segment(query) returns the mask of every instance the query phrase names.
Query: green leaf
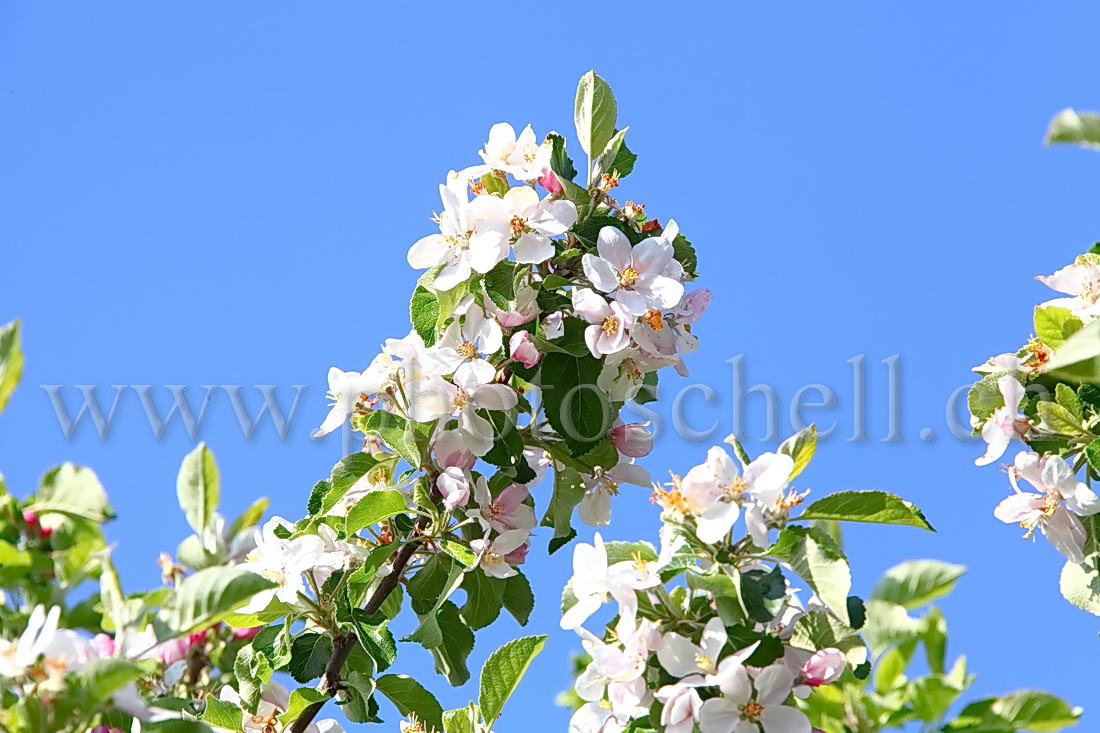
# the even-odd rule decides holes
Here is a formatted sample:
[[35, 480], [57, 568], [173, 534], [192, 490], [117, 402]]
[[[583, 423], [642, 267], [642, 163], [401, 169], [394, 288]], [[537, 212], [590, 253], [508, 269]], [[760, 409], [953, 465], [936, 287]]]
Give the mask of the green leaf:
[[904, 672], [915, 649], [915, 644], [893, 648], [880, 656], [875, 666], [874, 675], [874, 686], [877, 693], [885, 693], [897, 685], [905, 682]]
[[212, 552], [216, 545], [216, 532], [213, 526], [214, 514], [218, 507], [220, 499], [220, 488], [219, 473], [212, 452], [201, 441], [198, 446], [184, 458], [179, 471], [176, 485], [178, 502], [190, 526], [203, 541], [204, 546]]
[[1059, 112], [1050, 122], [1045, 139], [1046, 144], [1065, 143], [1077, 144], [1087, 148], [1100, 149], [1100, 115], [1089, 112], [1079, 113], [1070, 108], [1066, 108]]
[[445, 733], [479, 733], [479, 725], [481, 718], [480, 710], [476, 704], [472, 703], [465, 707], [446, 711], [443, 715], [443, 726]]
[[457, 607], [449, 601], [445, 601], [440, 607], [436, 615], [437, 623], [443, 638], [442, 644], [430, 649], [435, 663], [435, 670], [446, 677], [450, 684], [457, 687], [468, 682], [470, 675], [466, 660], [474, 646], [474, 635], [460, 617]]
[[844, 653], [849, 665], [855, 667], [867, 661], [867, 649], [858, 633], [823, 611], [813, 611], [802, 616], [796, 623], [790, 641], [792, 647], [812, 652], [829, 647], [835, 647]]
[[584, 496], [586, 489], [579, 473], [571, 468], [561, 468], [554, 471], [554, 490], [546, 513], [540, 525], [554, 528], [554, 535], [549, 544], [549, 551], [553, 553], [576, 536], [576, 531], [570, 526], [574, 509]]
[[602, 369], [602, 362], [589, 355], [578, 357], [560, 353], [548, 353], [543, 356], [540, 377], [543, 394], [543, 404], [548, 422], [566, 443], [575, 455], [583, 455], [598, 445], [610, 429], [614, 416], [613, 411], [604, 391], [599, 388], [596, 383]]
[[1066, 562], [1062, 570], [1060, 578], [1060, 589], [1064, 597], [1074, 605], [1100, 617], [1100, 575], [1095, 568], [1096, 557], [1087, 559], [1086, 563], [1080, 564]]
[[922, 630], [921, 622], [911, 617], [903, 606], [887, 601], [873, 598], [866, 603], [867, 619], [862, 632], [873, 652], [877, 654], [891, 645], [902, 644], [917, 638]]
[[596, 159], [604, 150], [615, 132], [617, 111], [616, 102], [609, 85], [592, 70], [581, 77], [577, 90], [574, 116], [579, 144], [592, 160]]
[[628, 127], [615, 132], [603, 151], [595, 160], [593, 172], [593, 180], [599, 179], [602, 174], [614, 175], [614, 163], [617, 159], [626, 133], [629, 128]]
[[1082, 423], [1084, 419], [1084, 410], [1081, 401], [1072, 388], [1061, 382], [1056, 385], [1056, 402], [1070, 413], [1078, 424]]
[[1082, 321], [1067, 308], [1055, 306], [1036, 306], [1034, 313], [1034, 324], [1036, 335], [1051, 348], [1056, 349], [1063, 345], [1067, 338], [1082, 327]]
[[201, 720], [215, 727], [238, 731], [243, 730], [243, 711], [235, 704], [221, 700], [212, 694], [208, 694], [205, 698], [205, 708], [201, 716]]
[[1043, 401], [1037, 404], [1038, 414], [1043, 424], [1053, 432], [1064, 435], [1073, 436], [1083, 434], [1085, 430], [1070, 411], [1061, 405], [1054, 402]]
[[256, 573], [231, 567], [217, 566], [200, 570], [184, 579], [164, 609], [160, 612], [159, 617], [175, 634], [187, 633], [212, 624], [228, 613], [245, 605], [255, 594], [275, 586], [273, 582]]
[[355, 533], [364, 528], [375, 524], [388, 518], [408, 511], [404, 496], [397, 490], [377, 490], [369, 492], [350, 509], [346, 521], [345, 528], [348, 535]]
[[382, 410], [372, 410], [356, 425], [363, 433], [371, 433], [377, 436], [395, 451], [413, 468], [419, 468], [425, 463], [428, 444], [436, 423], [421, 423], [406, 419]]
[[96, 474], [89, 468], [77, 467], [69, 463], [47, 470], [41, 480], [32, 505], [27, 508], [40, 515], [53, 512], [101, 523], [115, 517], [114, 513], [107, 501], [107, 496]]
[[901, 563], [889, 569], [875, 587], [871, 598], [892, 602], [908, 609], [915, 609], [949, 593], [957, 580], [966, 572], [966, 567], [935, 560], [915, 560]]
[[946, 620], [939, 608], [933, 606], [923, 620], [924, 627], [922, 635], [926, 652], [926, 657], [931, 671], [936, 674], [942, 674], [944, 670], [947, 640], [947, 633]]
[[461, 587], [466, 593], [466, 602], [460, 609], [461, 617], [471, 629], [476, 630], [486, 627], [498, 618], [503, 605], [505, 586], [503, 579], [493, 578], [477, 570], [464, 573]]
[[968, 407], [973, 419], [980, 426], [990, 417], [997, 408], [1004, 406], [1004, 397], [1000, 391], [998, 382], [1001, 375], [991, 374], [984, 377], [973, 385], [968, 393]]
[[270, 504], [270, 500], [266, 498], [260, 498], [254, 502], [240, 515], [232, 522], [227, 536], [231, 539], [237, 536], [242, 530], [259, 525], [263, 515]]
[[572, 161], [566, 150], [566, 142], [564, 137], [555, 133], [547, 135], [547, 139], [551, 141], [552, 145], [550, 164], [551, 169], [560, 180], [572, 181], [576, 178], [577, 172]]
[[479, 703], [484, 719], [492, 726], [499, 715], [505, 703], [514, 691], [533, 660], [542, 650], [548, 637], [541, 635], [520, 638], [507, 643], [492, 653], [486, 661], [481, 673]]
[[329, 480], [323, 483], [329, 486], [320, 499], [318, 506], [311, 509], [311, 514], [318, 515], [328, 514], [357, 482], [369, 474], [372, 481], [389, 476], [389, 472], [397, 458], [393, 457], [387, 462], [380, 461], [376, 455], [363, 452], [357, 452], [345, 457], [333, 467]]
[[997, 699], [990, 708], [994, 714], [1018, 727], [1033, 731], [1056, 731], [1075, 724], [1080, 717], [1082, 710], [1078, 707], [1072, 707], [1064, 700], [1043, 692], [1027, 690], [1010, 693]]
[[344, 686], [338, 693], [337, 700], [344, 714], [350, 722], [364, 723], [368, 722], [377, 723], [383, 722], [377, 717], [378, 705], [374, 698], [375, 682], [372, 678], [357, 670], [349, 672], [345, 671], [342, 681]]
[[788, 526], [779, 533], [776, 543], [769, 552], [785, 559], [793, 571], [806, 581], [824, 603], [840, 619], [848, 625], [847, 597], [851, 588], [851, 575], [847, 560], [843, 552], [826, 532], [816, 527], [807, 528], [796, 526]]
[[[767, 609], [776, 609], [771, 602], [771, 584], [756, 576], [749, 579], [743, 577], [738, 573], [729, 576], [716, 566], [703, 573], [690, 573], [686, 575], [687, 587], [693, 591], [704, 591], [713, 598], [714, 606], [723, 622], [728, 626], [742, 622], [747, 618], [766, 617], [763, 621], [770, 621], [775, 617], [775, 613], [768, 614]], [[745, 580], [749, 580], [753, 588], [749, 594], [753, 603], [751, 609], [741, 590]]]
[[526, 626], [534, 606], [535, 600], [529, 581], [521, 572], [505, 580], [505, 587], [503, 601], [504, 606], [521, 626]]
[[426, 283], [418, 284], [411, 297], [409, 307], [410, 320], [414, 330], [429, 346], [436, 341], [436, 328], [440, 315], [440, 307], [438, 299], [430, 284], [434, 279], [434, 272], [430, 270], [424, 275], [429, 276]]
[[2, 412], [21, 377], [24, 359], [20, 344], [20, 330], [21, 322], [17, 319], [0, 327], [0, 412]]
[[248, 712], [255, 714], [262, 690], [270, 680], [273, 670], [267, 656], [249, 644], [239, 650], [234, 661], [234, 674], [238, 682], [238, 686], [242, 707]]
[[357, 637], [362, 647], [373, 660], [377, 671], [384, 671], [396, 661], [397, 655], [396, 642], [384, 619], [379, 623], [372, 623], [363, 609], [353, 608], [351, 612], [352, 621], [356, 628]]
[[[298, 688], [291, 692], [287, 709], [278, 716], [279, 723], [286, 725], [296, 720], [303, 711], [312, 704], [325, 701], [329, 699], [328, 695], [314, 688]], [[240, 717], [238, 711], [238, 722]]]
[[1042, 372], [1077, 383], [1100, 383], [1100, 320], [1094, 320], [1078, 330], [1069, 337], [1042, 368]]
[[407, 717], [412, 713], [426, 725], [426, 730], [443, 730], [443, 709], [434, 696], [416, 680], [406, 675], [384, 675], [376, 679], [377, 690], [389, 699], [403, 716]]
[[878, 491], [841, 491], [830, 495], [808, 506], [798, 519], [805, 520], [831, 520], [903, 525], [912, 526], [934, 531], [920, 510], [913, 504], [889, 493]]
[[100, 658], [89, 661], [80, 672], [80, 676], [85, 683], [88, 694], [98, 703], [108, 700], [125, 685], [147, 674], [150, 670], [139, 663], [119, 658]]
[[788, 480], [792, 480], [804, 470], [814, 455], [817, 443], [817, 434], [816, 425], [810, 425], [784, 441], [779, 448], [779, 452], [793, 458], [794, 465]]
[[0, 539], [0, 568], [8, 569], [16, 567], [30, 567], [32, 564], [32, 557], [30, 553], [26, 551], [20, 550], [7, 541]]
[[637, 155], [630, 151], [624, 140], [619, 148], [617, 153], [611, 166], [611, 170], [616, 171], [619, 179], [627, 176], [632, 172], [637, 159]]
[[306, 632], [295, 638], [293, 642], [290, 662], [287, 669], [296, 681], [304, 684], [323, 675], [327, 664], [333, 653], [333, 646], [332, 639], [324, 634]]
[[698, 256], [691, 242], [682, 234], [678, 234], [673, 241], [674, 257], [683, 267], [687, 279], [694, 279], [698, 277]]

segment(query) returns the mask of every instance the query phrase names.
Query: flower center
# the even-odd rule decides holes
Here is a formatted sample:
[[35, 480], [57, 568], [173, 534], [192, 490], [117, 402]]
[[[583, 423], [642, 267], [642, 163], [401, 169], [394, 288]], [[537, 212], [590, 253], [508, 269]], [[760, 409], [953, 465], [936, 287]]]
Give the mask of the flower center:
[[517, 215], [512, 217], [509, 223], [512, 230], [513, 236], [517, 236], [525, 230], [526, 226], [526, 220]]
[[468, 340], [463, 340], [458, 349], [459, 354], [466, 360], [473, 360], [478, 354], [478, 350], [474, 343]]
[[741, 708], [743, 720], [756, 721], [763, 715], [764, 709], [761, 704], [754, 702], [748, 702]]
[[461, 251], [466, 250], [469, 246], [469, 238], [466, 236], [450, 235], [445, 238], [445, 240], [450, 247], [456, 251]]
[[714, 659], [701, 653], [696, 653], [695, 658], [695, 664], [700, 671], [707, 672], [713, 671]]
[[619, 325], [618, 319], [613, 315], [609, 315], [602, 321], [601, 328], [604, 334], [614, 333], [618, 329]]
[[690, 508], [689, 503], [677, 488], [670, 489], [666, 489], [656, 486], [651, 497], [651, 502], [660, 505], [662, 508], [676, 512], [680, 514], [687, 514]]
[[639, 271], [633, 267], [628, 267], [620, 273], [619, 280], [621, 287], [631, 287], [636, 283], [640, 276]]
[[644, 321], [652, 330], [660, 332], [664, 326], [663, 314], [658, 310], [652, 308], [647, 310], [640, 320]]
[[611, 702], [605, 699], [600, 699], [598, 702], [599, 707], [604, 710], [611, 710], [612, 708]]
[[485, 185], [479, 180], [470, 183], [470, 190], [472, 194], [476, 196], [484, 194], [486, 191]]
[[741, 476], [735, 476], [728, 485], [722, 485], [720, 486], [731, 499], [740, 499], [747, 488], [747, 482], [745, 478]]

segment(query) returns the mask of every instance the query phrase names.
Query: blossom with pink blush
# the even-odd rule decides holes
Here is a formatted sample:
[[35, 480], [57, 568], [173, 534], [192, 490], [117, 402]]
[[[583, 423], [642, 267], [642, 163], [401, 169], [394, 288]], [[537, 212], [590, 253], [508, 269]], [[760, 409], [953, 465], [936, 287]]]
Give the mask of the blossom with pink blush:
[[103, 633], [98, 633], [93, 638], [91, 642], [92, 646], [100, 657], [107, 658], [113, 657], [115, 653], [115, 643], [114, 638], [107, 634]]
[[626, 348], [630, 343], [629, 329], [633, 327], [635, 319], [625, 306], [617, 301], [607, 302], [604, 298], [588, 288], [572, 291], [572, 302], [576, 315], [590, 324], [585, 330], [585, 341], [593, 356], [597, 358], [618, 352]]
[[34, 526], [38, 524], [38, 516], [34, 511], [30, 510], [25, 510], [23, 513], [23, 520], [27, 525]]
[[840, 678], [846, 665], [846, 660], [842, 652], [835, 648], [825, 648], [814, 653], [801, 668], [802, 683], [811, 687], [816, 687], [834, 682]]
[[542, 174], [538, 179], [538, 183], [544, 187], [549, 192], [553, 194], [559, 194], [563, 192], [563, 188], [561, 183], [549, 166], [543, 169]]
[[479, 508], [478, 519], [484, 529], [493, 528], [499, 533], [517, 529], [532, 530], [537, 524], [534, 508], [524, 503], [529, 494], [527, 487], [521, 484], [513, 483], [506, 487], [495, 497], [491, 495], [485, 477], [480, 477], [474, 487], [474, 496]]
[[529, 548], [529, 543], [525, 543], [514, 550], [504, 555], [504, 560], [508, 565], [515, 566], [524, 564]]
[[611, 439], [615, 447], [621, 454], [633, 458], [644, 457], [652, 451], [653, 445], [653, 435], [647, 428], [649, 422], [639, 423], [619, 424], [611, 430]]
[[511, 357], [522, 363], [526, 368], [530, 369], [538, 362], [542, 355], [534, 344], [528, 331], [520, 330], [513, 334], [509, 341], [509, 348]]
[[436, 484], [444, 501], [444, 506], [448, 509], [466, 505], [470, 497], [469, 481], [464, 471], [456, 467], [446, 468], [438, 478]]
[[671, 312], [678, 322], [688, 324], [697, 322], [714, 298], [709, 289], [702, 288], [686, 294], [678, 305]]
[[186, 658], [191, 646], [189, 638], [176, 638], [164, 642], [158, 645], [153, 651], [153, 656], [159, 659], [166, 665], [170, 665]]
[[525, 282], [518, 285], [516, 289], [516, 298], [511, 311], [507, 311], [497, 307], [493, 301], [487, 295], [485, 299], [485, 308], [502, 327], [511, 328], [530, 322], [540, 314], [541, 310], [537, 302], [538, 291]]
[[463, 470], [472, 470], [478, 458], [468, 450], [458, 430], [447, 430], [441, 432], [436, 438], [433, 446], [436, 460], [442, 469], [455, 467]]

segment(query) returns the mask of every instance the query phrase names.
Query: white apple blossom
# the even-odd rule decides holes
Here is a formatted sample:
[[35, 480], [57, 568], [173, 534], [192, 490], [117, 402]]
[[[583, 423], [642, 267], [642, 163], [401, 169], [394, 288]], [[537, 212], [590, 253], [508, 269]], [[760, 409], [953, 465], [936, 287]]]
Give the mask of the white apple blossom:
[[666, 733], [693, 733], [696, 724], [699, 720], [703, 703], [694, 686], [681, 682], [673, 685], [664, 686], [656, 692], [655, 697], [664, 704], [661, 715], [660, 721]]
[[[1058, 455], [1042, 456], [1033, 452], [1020, 452], [1009, 472], [1015, 494], [999, 503], [994, 512], [995, 517], [1006, 523], [1018, 523], [1027, 530], [1025, 537], [1030, 537], [1037, 528], [1046, 535], [1053, 545], [1073, 563], [1084, 562], [1084, 550], [1087, 534], [1078, 516], [1088, 516], [1100, 511], [1100, 498], [1082, 482], [1077, 481], [1072, 468]], [[1021, 477], [1042, 493], [1021, 492], [1017, 482]]]
[[476, 196], [472, 201], [467, 198], [467, 176], [451, 173], [446, 184], [440, 184], [440, 194], [444, 207], [443, 213], [438, 216], [440, 232], [421, 238], [409, 249], [408, 262], [415, 269], [425, 269], [443, 265], [433, 283], [437, 290], [448, 291], [469, 279], [473, 272], [485, 273], [507, 257], [511, 232], [507, 224], [494, 214], [499, 205], [499, 199], [489, 195]]
[[1035, 278], [1054, 290], [1072, 296], [1065, 298], [1059, 298], [1043, 303], [1041, 307], [1053, 306], [1066, 308], [1083, 320], [1088, 320], [1100, 315], [1100, 263], [1088, 256], [1081, 256], [1073, 263], [1048, 276], [1040, 276]]
[[982, 438], [988, 444], [985, 454], [975, 460], [975, 465], [986, 465], [1000, 458], [1014, 438], [1021, 438], [1026, 435], [1029, 424], [1028, 419], [1018, 411], [1025, 392], [1024, 387], [1016, 377], [1006, 374], [998, 379], [998, 387], [1004, 399], [1004, 405], [995, 409], [994, 413], [986, 422], [982, 430]]
[[471, 549], [477, 554], [480, 567], [486, 574], [496, 578], [507, 578], [516, 575], [517, 571], [507, 561], [507, 556], [523, 546], [528, 540], [530, 533], [528, 529], [515, 529], [504, 532], [491, 541], [486, 539], [475, 539], [470, 542]]
[[660, 310], [672, 308], [678, 305], [684, 294], [683, 284], [663, 273], [673, 258], [673, 247], [659, 237], [649, 237], [632, 247], [625, 234], [614, 227], [604, 227], [597, 237], [597, 255], [585, 254], [582, 259], [582, 265], [586, 276], [599, 291], [610, 293], [632, 314], [639, 316], [651, 308]]
[[512, 388], [502, 384], [480, 384], [468, 374], [465, 383], [457, 379], [454, 384], [436, 376], [422, 381], [414, 390], [411, 412], [413, 419], [420, 422], [429, 422], [444, 416], [457, 414], [459, 433], [470, 451], [477, 456], [483, 456], [492, 448], [494, 437], [493, 426], [489, 421], [477, 414], [478, 409], [499, 411], [513, 409], [518, 404], [518, 397]]
[[469, 478], [464, 470], [457, 467], [451, 467], [444, 470], [436, 480], [436, 486], [443, 498], [444, 508], [451, 509], [465, 505], [469, 502], [470, 493]]
[[585, 331], [585, 341], [592, 355], [597, 358], [622, 351], [631, 343], [629, 333], [634, 324], [635, 319], [625, 306], [616, 301], [609, 302], [592, 290], [586, 288], [572, 291], [573, 308], [577, 316], [590, 324]]
[[278, 526], [293, 531], [293, 525], [281, 517], [270, 518], [261, 530], [256, 530], [256, 548], [239, 567], [258, 574], [275, 582], [277, 587], [259, 592], [238, 612], [246, 614], [261, 612], [274, 598], [294, 606], [298, 601], [298, 593], [306, 593], [307, 587], [303, 579], [305, 573], [320, 565], [340, 561], [325, 552], [324, 542], [318, 535], [306, 535], [290, 540], [280, 538], [274, 531]]
[[466, 384], [486, 384], [494, 380], [496, 369], [484, 356], [496, 353], [502, 348], [503, 334], [500, 326], [493, 318], [487, 318], [480, 306], [470, 305], [466, 310], [461, 323], [456, 319], [444, 332], [436, 345], [427, 350], [428, 356], [439, 365], [438, 372], [442, 374], [454, 374], [456, 380]]
[[621, 733], [629, 726], [629, 721], [625, 722], [620, 721], [615, 715], [607, 701], [602, 701], [586, 703], [576, 710], [570, 720], [569, 733]]
[[573, 202], [548, 196], [540, 200], [534, 189], [529, 186], [516, 186], [506, 192], [493, 212], [508, 228], [514, 241], [512, 245], [516, 261], [522, 264], [535, 264], [544, 262], [554, 255], [555, 250], [551, 237], [564, 234], [577, 220], [577, 211]]
[[611, 498], [618, 493], [621, 484], [629, 484], [647, 488], [651, 483], [650, 471], [633, 463], [633, 459], [625, 459], [611, 469], [605, 471], [597, 468], [594, 474], [581, 476], [587, 490], [578, 507], [578, 517], [588, 526], [605, 526], [610, 523], [611, 511]]
[[580, 626], [608, 600], [612, 598], [618, 602], [621, 613], [637, 614], [637, 598], [629, 578], [619, 568], [609, 567], [606, 551], [601, 535], [596, 532], [593, 544], [579, 543], [574, 547], [572, 587], [576, 603], [563, 614], [560, 624], [562, 629], [574, 629]]
[[724, 697], [711, 698], [703, 704], [699, 720], [701, 733], [759, 733], [761, 727], [765, 733], [811, 733], [811, 725], [805, 714], [796, 708], [783, 704], [791, 692], [795, 678], [794, 673], [782, 665], [772, 665], [759, 672], [754, 682], [755, 698], [749, 685], [732, 693], [724, 693]]
[[510, 124], [502, 122], [492, 126], [485, 146], [479, 153], [487, 168], [504, 171], [511, 174], [518, 180], [531, 181], [540, 177], [544, 169], [549, 166], [552, 147], [548, 141], [540, 145], [530, 125], [526, 126], [518, 136]]

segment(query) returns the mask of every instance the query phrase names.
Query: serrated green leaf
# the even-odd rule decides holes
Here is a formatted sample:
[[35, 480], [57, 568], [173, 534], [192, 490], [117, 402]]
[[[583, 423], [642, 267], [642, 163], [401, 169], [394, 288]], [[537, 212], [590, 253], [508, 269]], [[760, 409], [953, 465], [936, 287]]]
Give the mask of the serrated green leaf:
[[1034, 313], [1034, 324], [1036, 335], [1047, 345], [1054, 349], [1060, 348], [1071, 335], [1082, 327], [1082, 321], [1068, 309], [1057, 306], [1036, 306]]
[[243, 731], [243, 711], [236, 704], [222, 700], [211, 694], [205, 697], [205, 709], [200, 717], [202, 721], [216, 727], [237, 731]]
[[540, 525], [554, 528], [554, 535], [549, 544], [549, 551], [553, 553], [577, 535], [571, 524], [574, 509], [584, 496], [586, 489], [579, 473], [570, 467], [554, 470], [554, 490], [546, 513]]
[[616, 102], [609, 85], [593, 71], [588, 71], [579, 82], [576, 96], [574, 117], [579, 144], [592, 160], [596, 159], [604, 150], [614, 134], [617, 114]]
[[872, 598], [892, 602], [911, 610], [924, 605], [950, 592], [958, 578], [966, 572], [966, 567], [935, 560], [915, 560], [901, 563], [890, 568], [874, 588]]
[[847, 560], [843, 552], [827, 533], [816, 527], [807, 528], [789, 525], [780, 532], [776, 543], [768, 552], [784, 559], [794, 572], [806, 581], [828, 608], [844, 623], [848, 624], [847, 600], [851, 586], [851, 575]]
[[184, 579], [158, 616], [174, 634], [182, 634], [197, 630], [211, 624], [246, 604], [255, 594], [275, 586], [273, 582], [256, 573], [232, 567], [218, 566], [200, 570]]
[[517, 686], [533, 660], [542, 650], [548, 637], [543, 635], [523, 637], [507, 643], [492, 653], [486, 661], [481, 674], [479, 703], [484, 719], [493, 725], [504, 705]]
[[482, 629], [496, 620], [502, 610], [505, 587], [504, 580], [491, 577], [478, 570], [464, 573], [461, 587], [466, 593], [466, 600], [460, 611], [462, 618], [472, 630]]
[[408, 511], [404, 496], [396, 490], [377, 490], [369, 492], [361, 499], [352, 506], [348, 513], [345, 526], [346, 532], [350, 535], [366, 527], [371, 526], [391, 517]]
[[830, 520], [905, 525], [934, 531], [920, 510], [913, 504], [889, 493], [878, 491], [841, 491], [830, 495], [809, 505], [798, 519], [805, 520]]
[[504, 607], [516, 620], [522, 626], [526, 626], [534, 606], [535, 600], [529, 581], [522, 572], [506, 579], [503, 601]]
[[214, 515], [220, 502], [220, 485], [219, 474], [213, 454], [201, 441], [198, 446], [183, 459], [177, 478], [176, 486], [178, 502], [190, 526], [203, 541], [206, 548], [212, 552], [215, 547], [216, 539], [213, 525]]
[[300, 683], [307, 683], [323, 675], [325, 668], [332, 656], [333, 650], [332, 638], [324, 634], [308, 632], [300, 635], [294, 639], [291, 652], [291, 659], [288, 665], [288, 670], [293, 678]]
[[312, 704], [328, 700], [329, 696], [314, 688], [298, 688], [291, 692], [287, 708], [278, 718], [279, 722], [286, 725], [296, 720], [303, 711]]
[[390, 700], [402, 715], [407, 717], [413, 713], [425, 725], [427, 730], [434, 730], [438, 731], [443, 729], [443, 709], [434, 696], [416, 680], [406, 675], [384, 675], [376, 679], [377, 690]]

